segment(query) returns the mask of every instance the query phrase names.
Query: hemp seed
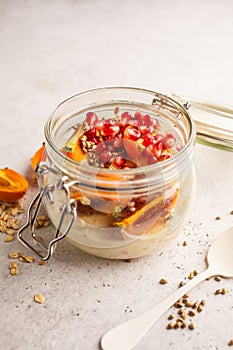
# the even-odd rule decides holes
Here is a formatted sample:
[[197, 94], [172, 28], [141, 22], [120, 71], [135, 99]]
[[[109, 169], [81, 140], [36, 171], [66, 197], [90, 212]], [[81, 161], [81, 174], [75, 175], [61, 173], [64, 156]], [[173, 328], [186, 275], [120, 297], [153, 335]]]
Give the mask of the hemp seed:
[[42, 294], [38, 294], [34, 295], [34, 301], [40, 304], [42, 304], [45, 300], [45, 299]]
[[163, 278], [161, 278], [159, 282], [159, 283], [163, 285], [168, 283], [167, 279]]
[[195, 328], [195, 324], [192, 322], [191, 322], [188, 327], [190, 330], [194, 330]]
[[215, 275], [215, 279], [214, 277], [215, 281], [220, 282], [221, 281], [221, 277], [217, 275], [216, 277]]

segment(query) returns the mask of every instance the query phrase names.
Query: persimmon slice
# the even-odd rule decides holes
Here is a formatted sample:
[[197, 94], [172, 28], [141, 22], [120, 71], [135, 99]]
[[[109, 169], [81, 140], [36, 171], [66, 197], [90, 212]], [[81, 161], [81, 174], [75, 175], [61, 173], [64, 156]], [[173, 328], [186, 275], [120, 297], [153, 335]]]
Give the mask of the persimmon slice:
[[39, 148], [33, 156], [31, 162], [31, 166], [34, 171], [36, 170], [37, 165], [41, 162], [46, 160], [45, 144], [43, 144], [42, 147]]
[[0, 201], [5, 202], [14, 202], [18, 200], [23, 197], [26, 192], [28, 188], [28, 183], [27, 181], [22, 175], [15, 171], [11, 169], [6, 168], [4, 169], [0, 169]]
[[74, 133], [72, 136], [66, 144], [63, 150], [63, 151], [66, 155], [68, 157], [78, 162], [81, 162], [86, 156], [86, 155], [83, 151], [80, 145], [80, 138], [83, 133], [83, 129], [81, 125]]

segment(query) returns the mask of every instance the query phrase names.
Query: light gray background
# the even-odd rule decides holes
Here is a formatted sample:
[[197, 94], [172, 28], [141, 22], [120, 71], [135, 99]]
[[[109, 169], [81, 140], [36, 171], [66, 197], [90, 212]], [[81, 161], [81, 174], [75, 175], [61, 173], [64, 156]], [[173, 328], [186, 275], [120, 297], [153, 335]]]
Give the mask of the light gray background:
[[[43, 125], [48, 115], [60, 101], [80, 91], [101, 86], [125, 85], [148, 88], [165, 93], [180, 92], [217, 102], [232, 104], [233, 78], [232, 64], [233, 60], [233, 2], [229, 0], [164, 1], [134, 0], [115, 1], [111, 0], [45, 1], [1, 0], [0, 5], [0, 80], [1, 92], [0, 131], [1, 167], [8, 166], [21, 172], [31, 180], [30, 159], [43, 140]], [[5, 244], [2, 235], [0, 245], [0, 285], [1, 291], [0, 348], [8, 350], [55, 349], [96, 350], [102, 334], [115, 325], [147, 309], [177, 288], [177, 284], [196, 268], [201, 271], [205, 268], [205, 255], [208, 247], [219, 232], [233, 224], [233, 216], [229, 214], [233, 207], [233, 154], [197, 145], [195, 152], [198, 184], [196, 202], [190, 222], [176, 240], [154, 255], [129, 263], [99, 259], [81, 252], [66, 242], [61, 243], [53, 259], [45, 266], [21, 264], [19, 276], [10, 276], [8, 269], [8, 252], [16, 248], [25, 252], [17, 241]], [[186, 330], [166, 331], [168, 311], [157, 323], [136, 348], [145, 350], [190, 349], [228, 349], [227, 343], [233, 336], [232, 318], [233, 306], [233, 280], [225, 280], [219, 283], [211, 280], [202, 284], [191, 292], [192, 300], [204, 298], [208, 301], [204, 312], [195, 318], [196, 328], [193, 332]], [[33, 295], [41, 292], [47, 300], [41, 305], [34, 303]], [[215, 296], [213, 291], [226, 286], [230, 292], [224, 296]], [[31, 188], [24, 200], [26, 208], [36, 189]], [[163, 276], [170, 282], [164, 286], [158, 283]], [[181, 245], [185, 239], [188, 243], [187, 248]], [[223, 218], [219, 221], [214, 221], [217, 215]]]

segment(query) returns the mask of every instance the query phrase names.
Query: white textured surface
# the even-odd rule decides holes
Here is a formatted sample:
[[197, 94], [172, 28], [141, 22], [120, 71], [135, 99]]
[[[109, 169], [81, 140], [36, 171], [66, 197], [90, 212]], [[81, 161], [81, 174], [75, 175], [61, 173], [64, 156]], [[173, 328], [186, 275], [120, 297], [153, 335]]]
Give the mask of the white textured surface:
[[[1, 88], [0, 141], [1, 152], [0, 167], [12, 167], [30, 178], [29, 163], [32, 154], [42, 142], [44, 121], [55, 106], [63, 99], [75, 93], [98, 86], [123, 85], [143, 87], [166, 93], [175, 91], [232, 104], [233, 78], [233, 42], [233, 2], [229, 0], [164, 1], [134, 0], [116, 1], [110, 0], [48, 1], [0, 1], [0, 84]], [[183, 279], [195, 268], [203, 270], [205, 266], [205, 255], [208, 247], [218, 233], [233, 224], [233, 216], [229, 214], [233, 207], [233, 154], [214, 150], [197, 145], [195, 151], [198, 182], [196, 204], [191, 221], [176, 240], [154, 255], [129, 263], [99, 259], [80, 252], [66, 242], [61, 243], [53, 259], [45, 266], [20, 264], [20, 275], [11, 277], [8, 270], [9, 260], [7, 256], [10, 250], [22, 248], [18, 242], [6, 244], [1, 236], [0, 253], [1, 318], [0, 323], [0, 349], [12, 350], [55, 349], [96, 350], [102, 334], [119, 323], [145, 310], [176, 289], [179, 281]], [[193, 300], [204, 298], [208, 301], [204, 312], [195, 317], [196, 328], [193, 332], [187, 329], [171, 331], [166, 330], [166, 313], [157, 323], [136, 348], [146, 350], [189, 349], [196, 350], [228, 348], [227, 343], [233, 336], [232, 318], [233, 308], [233, 280], [218, 282], [211, 280], [202, 284], [190, 293]], [[33, 295], [41, 292], [47, 300], [41, 305], [34, 303]], [[225, 296], [214, 296], [215, 289], [227, 287], [229, 291]], [[166, 277], [170, 283], [162, 286], [158, 283], [161, 277]], [[36, 188], [32, 188], [25, 199], [26, 206]], [[188, 245], [183, 248], [182, 241], [187, 239]], [[217, 215], [223, 218], [219, 221], [214, 220]]]

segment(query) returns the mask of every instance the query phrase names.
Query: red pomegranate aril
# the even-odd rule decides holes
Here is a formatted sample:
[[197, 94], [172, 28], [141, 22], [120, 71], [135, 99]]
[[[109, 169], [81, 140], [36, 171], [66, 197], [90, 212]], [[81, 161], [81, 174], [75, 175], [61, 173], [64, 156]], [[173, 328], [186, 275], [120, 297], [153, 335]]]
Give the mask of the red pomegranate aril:
[[124, 167], [124, 166], [126, 162], [127, 161], [123, 158], [119, 156], [120, 157], [116, 157], [112, 160], [114, 164], [115, 165], [120, 168]]
[[156, 143], [153, 147], [153, 153], [156, 158], [159, 159], [162, 153], [163, 149], [163, 143], [159, 141], [159, 142]]
[[104, 126], [105, 121], [103, 120], [105, 119], [100, 119], [96, 118], [98, 119], [94, 122], [94, 126], [95, 126], [97, 130], [101, 130]]
[[145, 125], [142, 125], [138, 127], [138, 128], [142, 135], [143, 135], [149, 132], [150, 131], [150, 127]]
[[86, 115], [85, 121], [89, 124], [87, 125], [93, 125], [96, 120], [97, 120], [97, 116], [96, 113], [92, 112], [88, 112]]
[[142, 121], [144, 125], [149, 126], [153, 126], [153, 121], [150, 115], [146, 114], [148, 115], [143, 115], [142, 117]]
[[159, 161], [163, 161], [167, 159], [171, 158], [171, 154], [169, 152], [165, 152], [167, 153], [164, 153], [160, 156]]
[[88, 142], [89, 141], [92, 141], [93, 137], [96, 137], [96, 128], [94, 127], [90, 129], [83, 134], [87, 137]]
[[144, 135], [143, 144], [145, 147], [146, 147], [153, 144], [154, 143], [155, 143], [154, 137], [149, 133], [147, 133]]
[[133, 141], [137, 141], [141, 136], [141, 132], [137, 129], [132, 127], [129, 127], [125, 129], [125, 136], [129, 139]]
[[140, 111], [136, 111], [134, 115], [134, 119], [138, 120], [138, 121], [142, 122], [143, 115]]
[[105, 123], [105, 125], [112, 126], [116, 124], [116, 120], [112, 118], [110, 119], [108, 119]]
[[101, 131], [101, 135], [104, 136], [114, 136], [120, 131], [120, 127], [117, 125], [104, 125], [103, 129]]
[[176, 140], [174, 136], [170, 133], [167, 133], [163, 139], [162, 141], [165, 147], [169, 149], [170, 148], [174, 147]]
[[132, 117], [130, 113], [129, 112], [125, 112], [121, 114], [121, 123], [124, 125], [129, 123], [130, 119], [132, 119]]
[[154, 136], [153, 135], [154, 141], [155, 143], [164, 139], [164, 136], [162, 134], [158, 134]]

